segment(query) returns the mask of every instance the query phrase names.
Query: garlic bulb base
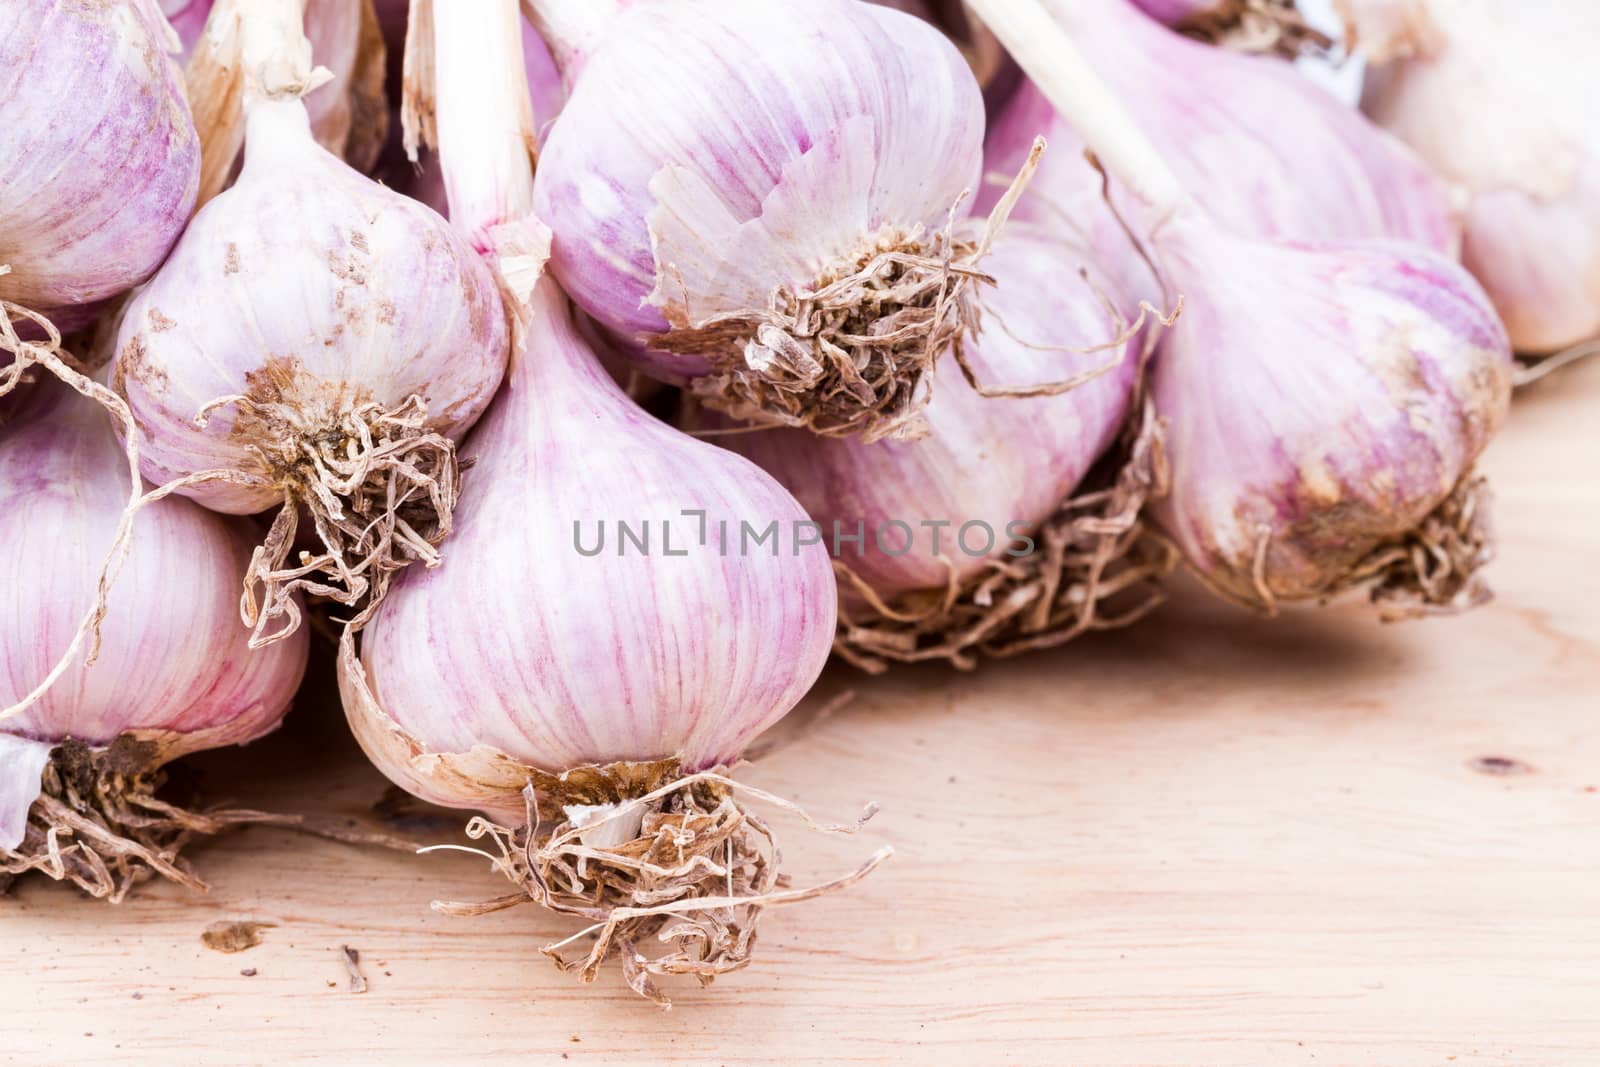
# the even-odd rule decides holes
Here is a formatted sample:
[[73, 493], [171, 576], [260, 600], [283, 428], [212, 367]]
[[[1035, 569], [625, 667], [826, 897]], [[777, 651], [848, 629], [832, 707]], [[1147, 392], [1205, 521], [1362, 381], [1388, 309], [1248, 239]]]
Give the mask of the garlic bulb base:
[[1209, 5], [1196, 5], [1190, 13], [1172, 24], [1174, 29], [1189, 36], [1236, 51], [1251, 54], [1276, 54], [1291, 58], [1306, 54], [1326, 55], [1334, 45], [1333, 39], [1309, 24], [1297, 8], [1295, 0], [1215, 0]]
[[1406, 533], [1378, 545], [1353, 564], [1329, 565], [1316, 589], [1305, 586], [1306, 575], [1315, 575], [1319, 554], [1314, 530], [1263, 526], [1248, 559], [1239, 559], [1219, 570], [1217, 556], [1192, 569], [1196, 576], [1219, 597], [1272, 616], [1281, 602], [1316, 598], [1324, 602], [1351, 590], [1365, 589], [1384, 623], [1466, 612], [1494, 598], [1480, 571], [1494, 559], [1494, 539], [1490, 523], [1491, 497], [1486, 479], [1469, 472], [1437, 507]]
[[1385, 622], [1462, 612], [1490, 601], [1493, 595], [1480, 573], [1494, 558], [1494, 538], [1490, 524], [1491, 496], [1486, 479], [1468, 472], [1452, 493], [1401, 544], [1377, 551], [1357, 570], [1357, 574], [1376, 573], [1370, 596]]
[[22, 841], [15, 848], [0, 851], [0, 876], [37, 872], [56, 880], [70, 882], [92, 897], [119, 903], [133, 886], [155, 874], [197, 891], [207, 888], [179, 854], [194, 832], [211, 832], [210, 820], [156, 799], [155, 794], [164, 781], [158, 743], [131, 733], [100, 749], [73, 740], [56, 745], [42, 773], [42, 790], [30, 808]]
[[[349, 623], [359, 629], [381, 602], [395, 574], [414, 561], [437, 567], [440, 558], [437, 547], [450, 532], [459, 483], [459, 464], [452, 440], [427, 428], [426, 402], [415, 394], [392, 411], [372, 402], [331, 413], [327, 424], [306, 423], [304, 414], [312, 408], [302, 395], [282, 404], [239, 397], [220, 402], [240, 404], [243, 414], [237, 425], [245, 432], [274, 442], [259, 451], [272, 466], [271, 483], [284, 486], [284, 503], [246, 573], [240, 615], [252, 629], [251, 648], [260, 648], [295, 633], [302, 619], [297, 594], [320, 595], [342, 605], [361, 608]], [[289, 562], [302, 508], [309, 514], [324, 551], [316, 557], [302, 551], [295, 562]], [[203, 471], [178, 481], [201, 482], [214, 475]]]
[[834, 564], [841, 577], [840, 623], [833, 651], [840, 658], [869, 673], [883, 673], [892, 662], [946, 661], [960, 670], [975, 669], [981, 657], [1001, 658], [1063, 644], [1087, 632], [1124, 627], [1138, 621], [1164, 601], [1161, 579], [1177, 567], [1177, 549], [1151, 534], [1141, 515], [1147, 501], [1165, 494], [1168, 480], [1162, 426], [1147, 401], [1132, 441], [1113, 451], [1121, 468], [1069, 499], [1032, 534], [1033, 549], [1022, 557], [993, 557], [979, 569], [960, 578], [952, 567], [950, 584], [943, 590], [920, 590], [885, 601], [841, 561]]
[[[801, 889], [780, 889], [777, 844], [766, 822], [747, 813], [733, 795], [738, 791], [804, 818], [814, 830], [852, 834], [877, 810], [873, 805], [854, 824], [819, 825], [791, 802], [731, 780], [718, 768], [687, 773], [679, 759], [586, 764], [553, 774], [482, 743], [465, 753], [433, 752], [383, 710], [348, 629], [340, 640], [339, 684], [348, 720], [359, 745], [385, 774], [415, 796], [453, 807], [475, 807], [488, 813], [467, 823], [467, 835], [490, 846], [482, 850], [518, 891], [484, 902], [434, 902], [435, 910], [468, 918], [528, 902], [592, 923], [583, 932], [542, 949], [564, 970], [592, 982], [611, 955], [617, 956], [631, 988], [666, 1008], [670, 1002], [652, 982], [653, 975], [691, 974], [703, 983], [750, 963], [757, 917], [767, 907], [812, 899], [858, 882], [893, 853], [887, 846], [842, 878]], [[598, 935], [586, 957], [567, 959], [561, 950], [590, 932]], [[646, 958], [640, 949], [668, 945], [661, 955]]]
[[[530, 900], [555, 912], [589, 921], [585, 930], [541, 949], [561, 969], [591, 983], [614, 955], [631, 989], [665, 1009], [672, 1004], [653, 979], [668, 975], [692, 975], [703, 984], [750, 964], [759, 916], [767, 907], [809, 900], [853, 885], [892, 855], [892, 848], [881, 849], [854, 871], [832, 881], [799, 889], [782, 889], [777, 840], [766, 822], [749, 814], [732, 794], [742, 787], [717, 769], [677, 777], [640, 797], [597, 805], [574, 804], [582, 821], [565, 820], [544, 836], [539, 833], [539, 793], [531, 783], [525, 791], [526, 811], [522, 826], [507, 827], [479, 817], [468, 824], [468, 836], [493, 845], [486, 853], [523, 894], [480, 903], [435, 901], [434, 909], [451, 915], [474, 916]], [[613, 791], [627, 789], [640, 775], [660, 768], [659, 763], [627, 763], [579, 768], [586, 791], [606, 782]], [[585, 954], [565, 955], [566, 948], [592, 934], [594, 941]], [[871, 807], [856, 824], [816, 829], [853, 833], [876, 809]], [[788, 801], [751, 789], [757, 796], [804, 815]], [[612, 831], [617, 825], [633, 828], [633, 833]]]
[[832, 264], [806, 289], [777, 288], [765, 306], [693, 320], [688, 302], [667, 297], [663, 312], [672, 329], [647, 340], [653, 349], [706, 360], [712, 371], [689, 381], [690, 390], [707, 405], [743, 421], [803, 428], [828, 437], [913, 439], [921, 433], [917, 415], [929, 400], [927, 382], [941, 353], [977, 327], [977, 288], [993, 282], [976, 267], [984, 252], [980, 242], [955, 238], [949, 230], [934, 234], [890, 232], [868, 242], [861, 251]]

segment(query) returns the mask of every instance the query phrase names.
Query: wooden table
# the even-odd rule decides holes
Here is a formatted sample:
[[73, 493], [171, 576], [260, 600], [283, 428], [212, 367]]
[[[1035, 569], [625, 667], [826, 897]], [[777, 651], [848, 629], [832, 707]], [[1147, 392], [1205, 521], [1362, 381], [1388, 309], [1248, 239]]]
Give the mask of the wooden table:
[[[612, 973], [590, 988], [556, 972], [536, 948], [573, 929], [528, 907], [473, 920], [431, 913], [433, 898], [474, 899], [501, 891], [487, 864], [464, 855], [374, 853], [253, 829], [194, 851], [214, 887], [207, 896], [154, 885], [116, 909], [34, 881], [0, 906], [4, 1063], [208, 1062], [451, 1063], [489, 1054], [523, 1063], [1145, 1063], [1570, 1064], [1600, 1059], [1600, 360], [1532, 388], [1486, 464], [1497, 484], [1503, 555], [1494, 572], [1499, 600], [1471, 617], [1383, 627], [1355, 603], [1266, 622], [1190, 593], [1143, 627], [966, 676], [934, 667], [869, 681], [838, 672], [826, 684], [856, 686], [858, 698], [746, 771], [748, 779], [840, 819], [876, 798], [884, 811], [858, 839], [821, 838], [791, 826], [785, 850], [797, 878], [832, 876], [891, 841], [899, 855], [861, 886], [836, 898], [768, 914], [757, 965], [708, 989], [676, 984], [669, 1015], [634, 997]], [[335, 714], [308, 703], [281, 734], [252, 748], [204, 759], [208, 784], [244, 803], [371, 817], [386, 783], [361, 761]], [[201, 930], [225, 919], [272, 922], [260, 947], [228, 956], [201, 946]], [[359, 948], [370, 991], [350, 994], [340, 946]], [[422, 822], [418, 840], [459, 840], [455, 822]]]

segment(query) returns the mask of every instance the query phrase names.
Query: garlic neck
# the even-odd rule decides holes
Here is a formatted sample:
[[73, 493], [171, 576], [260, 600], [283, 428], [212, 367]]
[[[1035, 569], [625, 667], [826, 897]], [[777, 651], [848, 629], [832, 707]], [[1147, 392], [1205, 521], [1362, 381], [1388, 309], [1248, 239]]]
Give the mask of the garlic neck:
[[[1119, 99], [1095, 71], [1078, 47], [1078, 41], [1090, 39], [1074, 13], [1071, 6], [1081, 0], [969, 0], [969, 5], [980, 15], [1066, 122], [1073, 127], [1113, 175], [1150, 208], [1151, 229], [1156, 229], [1169, 219], [1183, 213], [1199, 213], [1199, 209], [1163, 157]], [[1122, 0], [1096, 0], [1105, 4], [1120, 4]]]
[[604, 40], [617, 16], [638, 0], [521, 0], [524, 12], [547, 43], [569, 93], [584, 65]]
[[304, 33], [304, 0], [251, 0], [238, 5], [238, 23], [241, 42], [240, 51], [245, 78], [246, 108], [255, 100], [299, 99], [333, 78], [331, 72], [314, 64], [310, 44]]
[[532, 210], [536, 134], [522, 50], [521, 20], [516, 0], [488, 0], [482, 4], [448, 0], [434, 4], [432, 13], [437, 141], [452, 222], [471, 235], [480, 251], [489, 245], [483, 232], [495, 226], [526, 217]]

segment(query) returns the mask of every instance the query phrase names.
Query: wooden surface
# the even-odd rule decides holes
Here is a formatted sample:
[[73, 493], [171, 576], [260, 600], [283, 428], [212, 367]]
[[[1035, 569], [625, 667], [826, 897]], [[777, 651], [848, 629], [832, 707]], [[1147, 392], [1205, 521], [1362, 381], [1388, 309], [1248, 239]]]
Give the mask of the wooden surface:
[[[430, 912], [432, 898], [473, 899], [502, 891], [484, 863], [468, 856], [375, 854], [257, 829], [194, 851], [215, 887], [204, 897], [157, 885], [116, 909], [34, 881], [0, 904], [1, 1063], [209, 1062], [452, 1063], [487, 1054], [521, 1063], [949, 1063], [1576, 1064], [1600, 1059], [1600, 360], [1534, 387], [1490, 457], [1504, 551], [1494, 573], [1500, 599], [1470, 618], [1381, 627], [1357, 603], [1265, 622], [1190, 595], [1141, 628], [967, 676], [930, 668], [874, 681], [837, 673], [828, 685], [855, 684], [859, 699], [746, 771], [746, 778], [842, 819], [873, 798], [884, 810], [859, 839], [820, 838], [787, 825], [787, 867], [801, 880], [839, 873], [888, 840], [899, 854], [865, 884], [843, 896], [767, 915], [757, 965], [706, 990], [677, 984], [670, 1015], [636, 999], [614, 974], [587, 988], [556, 972], [536, 948], [573, 929], [528, 907], [469, 921]], [[246, 803], [370, 817], [385, 784], [341, 735], [342, 722], [308, 706], [273, 740], [203, 760], [209, 789]], [[274, 922], [258, 948], [228, 956], [201, 946], [201, 930], [224, 919]], [[359, 948], [370, 992], [350, 994], [339, 949]], [[449, 823], [421, 828], [423, 840], [460, 840]]]

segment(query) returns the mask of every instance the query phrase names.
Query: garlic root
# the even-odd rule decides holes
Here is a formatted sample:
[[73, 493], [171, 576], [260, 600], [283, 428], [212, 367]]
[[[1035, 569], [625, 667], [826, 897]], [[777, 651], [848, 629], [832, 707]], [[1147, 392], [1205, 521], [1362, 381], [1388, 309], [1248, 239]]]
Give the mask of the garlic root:
[[43, 773], [43, 790], [30, 809], [24, 839], [14, 850], [0, 850], [0, 894], [4, 893], [14, 877], [31, 871], [74, 884], [91, 897], [119, 904], [134, 886], [156, 875], [201, 893], [209, 888], [182, 857], [180, 852], [196, 836], [214, 836], [229, 830], [258, 826], [288, 830], [352, 845], [415, 853], [418, 845], [408, 839], [345, 824], [342, 820], [230, 808], [198, 813], [156, 798], [167, 777], [165, 771], [155, 765], [161, 746], [129, 732], [101, 749], [73, 739], [56, 746]]
[[92, 748], [80, 741], [67, 741], [56, 747], [43, 775], [43, 791], [30, 810], [24, 840], [15, 850], [0, 850], [0, 874], [19, 875], [33, 870], [59, 881], [69, 881], [91, 896], [118, 904], [136, 884], [156, 875], [198, 891], [208, 888], [179, 854], [194, 833], [211, 833], [210, 819], [156, 799], [155, 792], [165, 781], [164, 771], [148, 769], [144, 746], [126, 736], [104, 748]]
[[668, 309], [668, 318], [682, 323], [651, 341], [662, 350], [707, 358], [714, 371], [691, 382], [691, 391], [709, 406], [740, 419], [805, 428], [829, 437], [863, 436], [867, 441], [918, 436], [917, 414], [927, 403], [926, 381], [941, 353], [977, 323], [976, 287], [994, 281], [976, 268], [978, 249], [974, 242], [954, 240], [948, 230], [927, 240], [922, 234], [891, 234], [859, 258], [824, 274], [811, 289], [794, 293], [783, 287], [774, 292], [768, 309], [723, 313], [695, 323], [680, 309]]
[[1494, 596], [1479, 572], [1494, 559], [1495, 545], [1491, 523], [1491, 494], [1486, 479], [1469, 471], [1445, 500], [1398, 544], [1378, 550], [1356, 568], [1349, 580], [1352, 585], [1370, 576], [1377, 578], [1370, 592], [1372, 603], [1379, 607], [1381, 620], [1388, 622], [1462, 612], [1487, 602]]
[[825, 271], [810, 289], [796, 292], [785, 286], [773, 291], [767, 309], [724, 312], [695, 321], [682, 280], [678, 279], [679, 300], [662, 306], [671, 329], [649, 341], [663, 351], [704, 358], [713, 372], [690, 380], [689, 390], [708, 406], [741, 420], [807, 429], [822, 436], [914, 440], [927, 432], [918, 414], [931, 400], [931, 379], [940, 355], [980, 329], [979, 292], [996, 281], [979, 268], [1035, 174], [1047, 145], [1037, 137], [1013, 180], [974, 237], [956, 237], [963, 194], [950, 209], [945, 229], [937, 234], [889, 232], [868, 243], [865, 250]]
[[1102, 479], [1102, 487], [1070, 498], [1033, 534], [1040, 548], [1021, 558], [994, 558], [962, 581], [953, 573], [942, 597], [930, 604], [926, 591], [885, 601], [838, 560], [834, 568], [865, 603], [853, 606], [842, 599], [834, 654], [861, 669], [877, 675], [891, 663], [945, 660], [961, 670], [975, 669], [980, 656], [1002, 658], [1065, 643], [1089, 631], [1119, 628], [1137, 622], [1165, 600], [1158, 581], [1173, 570], [1179, 558], [1174, 547], [1151, 532], [1141, 516], [1146, 501], [1166, 493], [1169, 474], [1165, 458], [1163, 429], [1148, 399], [1130, 441], [1113, 452], [1122, 466]]
[[[672, 1004], [652, 979], [667, 975], [692, 975], [703, 985], [750, 964], [759, 916], [765, 908], [809, 900], [853, 885], [893, 854], [887, 846], [842, 878], [800, 889], [790, 889], [779, 870], [780, 850], [770, 825], [737, 802], [738, 791], [804, 818], [815, 831], [852, 834], [877, 811], [874, 804], [852, 825], [819, 825], [794, 803], [733, 780], [717, 770], [681, 775], [673, 761], [582, 767], [558, 776], [537, 773], [524, 792], [526, 824], [512, 829], [479, 816], [468, 824], [467, 835], [475, 840], [488, 838], [500, 855], [483, 852], [520, 891], [482, 902], [434, 902], [434, 910], [467, 918], [533, 901], [557, 913], [590, 921], [589, 927], [541, 949], [561, 969], [591, 983], [614, 955], [630, 988], [665, 1009]], [[578, 826], [566, 819], [542, 834], [540, 809], [555, 804], [607, 804], [610, 809]], [[641, 818], [639, 834], [611, 848], [593, 845], [600, 824]], [[595, 940], [586, 954], [567, 956], [565, 948], [591, 934]], [[657, 955], [645, 955], [641, 947], [658, 943], [670, 946]], [[660, 783], [634, 799], [626, 794], [651, 783]]]
[[1254, 54], [1277, 54], [1290, 59], [1305, 54], [1324, 55], [1333, 49], [1336, 41], [1309, 24], [1297, 8], [1295, 0], [1225, 0], [1208, 10], [1197, 12], [1172, 27], [1189, 36], [1239, 52]]
[[[241, 617], [252, 629], [251, 648], [263, 647], [296, 631], [302, 615], [293, 597], [299, 591], [361, 609], [349, 623], [359, 630], [380, 603], [395, 573], [413, 561], [438, 566], [437, 546], [448, 536], [459, 491], [459, 464], [452, 440], [427, 428], [426, 403], [415, 394], [393, 411], [371, 401], [338, 414], [335, 426], [325, 429], [306, 426], [296, 405], [235, 396], [216, 401], [201, 412], [202, 421], [221, 406], [237, 405], [266, 439], [276, 440], [277, 455], [262, 447], [262, 455], [284, 486], [284, 503], [263, 542], [252, 555], [241, 600]], [[308, 512], [325, 551], [317, 556], [302, 551], [295, 564], [289, 564], [302, 506]], [[179, 480], [185, 484], [208, 479], [210, 471]]]

